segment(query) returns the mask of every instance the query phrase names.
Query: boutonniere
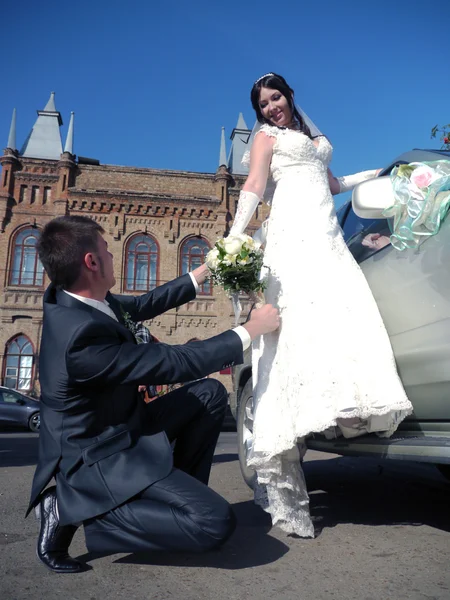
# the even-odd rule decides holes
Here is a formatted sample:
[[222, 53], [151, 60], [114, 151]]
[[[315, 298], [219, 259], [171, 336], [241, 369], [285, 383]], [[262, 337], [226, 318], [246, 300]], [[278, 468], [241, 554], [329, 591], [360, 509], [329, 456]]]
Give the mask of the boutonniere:
[[138, 334], [138, 330], [139, 328], [136, 322], [132, 319], [130, 314], [124, 310], [123, 306], [120, 303], [120, 309], [121, 313], [124, 323], [125, 327], [132, 333], [135, 338], [137, 343], [143, 343], [144, 341]]

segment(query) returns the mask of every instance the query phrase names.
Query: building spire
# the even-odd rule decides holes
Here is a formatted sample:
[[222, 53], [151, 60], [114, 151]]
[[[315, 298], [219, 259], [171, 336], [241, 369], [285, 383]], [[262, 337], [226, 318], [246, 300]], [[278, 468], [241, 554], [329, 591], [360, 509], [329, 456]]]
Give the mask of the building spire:
[[236, 129], [241, 130], [248, 130], [248, 128], [245, 122], [242, 112], [239, 113], [238, 121], [236, 127]]
[[44, 109], [44, 112], [58, 112], [56, 111], [55, 100], [55, 92], [51, 92], [50, 97]]
[[230, 153], [228, 161], [228, 166], [230, 173], [244, 175], [248, 174], [248, 167], [242, 165], [242, 159], [245, 152], [249, 149], [248, 144], [251, 133], [246, 124], [242, 113], [240, 111], [236, 127], [234, 128], [230, 137], [232, 141]]
[[219, 167], [223, 166], [227, 167], [226, 148], [225, 137], [225, 128], [223, 127], [222, 126], [221, 133], [220, 153], [219, 160]]
[[12, 150], [16, 150], [16, 110], [14, 107], [13, 111], [10, 128], [8, 140], [7, 147], [8, 148]]
[[25, 142], [20, 154], [25, 157], [55, 160], [59, 160], [62, 150], [62, 146], [60, 128], [63, 122], [60, 114], [56, 109], [55, 105], [54, 92], [51, 92], [50, 97], [43, 111], [37, 111], [38, 117], [33, 128]]
[[75, 114], [72, 110], [71, 114], [66, 142], [64, 149], [64, 152], [69, 152], [67, 153], [73, 154], [74, 132], [74, 114]]

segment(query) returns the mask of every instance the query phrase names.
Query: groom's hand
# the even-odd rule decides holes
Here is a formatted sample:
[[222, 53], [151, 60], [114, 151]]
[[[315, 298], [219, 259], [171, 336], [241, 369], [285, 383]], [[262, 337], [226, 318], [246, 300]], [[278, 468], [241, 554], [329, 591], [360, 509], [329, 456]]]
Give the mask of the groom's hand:
[[209, 270], [205, 263], [199, 267], [192, 271], [192, 274], [199, 285], [201, 285], [205, 282], [209, 275]]
[[280, 322], [279, 311], [270, 304], [267, 304], [260, 308], [252, 311], [249, 321], [243, 325], [253, 339], [261, 335], [274, 331], [279, 328]]

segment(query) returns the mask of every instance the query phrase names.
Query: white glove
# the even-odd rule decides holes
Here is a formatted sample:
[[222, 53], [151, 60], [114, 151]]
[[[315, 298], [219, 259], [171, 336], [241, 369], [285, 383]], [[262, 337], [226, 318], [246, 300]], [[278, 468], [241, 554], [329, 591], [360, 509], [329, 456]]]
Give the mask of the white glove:
[[370, 170], [364, 171], [354, 174], [341, 177], [336, 177], [339, 183], [340, 189], [340, 193], [351, 191], [357, 185], [362, 182], [370, 179], [376, 177], [378, 170], [374, 169], [375, 170]]
[[260, 244], [261, 246], [265, 244], [267, 238], [268, 220], [267, 218], [262, 224], [262, 226], [254, 233], [252, 237], [254, 241]]
[[252, 192], [246, 191], [241, 191], [239, 197], [238, 205], [234, 221], [229, 235], [237, 235], [243, 233], [248, 225], [260, 201], [260, 198]]

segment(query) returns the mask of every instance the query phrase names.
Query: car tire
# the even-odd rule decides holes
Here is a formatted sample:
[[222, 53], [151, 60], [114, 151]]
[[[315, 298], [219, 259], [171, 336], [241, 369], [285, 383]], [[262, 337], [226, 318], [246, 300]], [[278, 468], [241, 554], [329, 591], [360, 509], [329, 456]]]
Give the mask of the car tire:
[[35, 432], [39, 432], [40, 428], [40, 414], [41, 413], [37, 412], [30, 416], [28, 423], [28, 427], [30, 431]]
[[256, 473], [252, 468], [247, 465], [247, 455], [248, 451], [247, 442], [253, 431], [253, 398], [252, 379], [250, 378], [246, 383], [240, 396], [237, 411], [237, 426], [238, 454], [240, 467], [243, 478], [245, 482], [250, 488], [254, 489], [256, 482]]

